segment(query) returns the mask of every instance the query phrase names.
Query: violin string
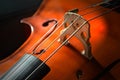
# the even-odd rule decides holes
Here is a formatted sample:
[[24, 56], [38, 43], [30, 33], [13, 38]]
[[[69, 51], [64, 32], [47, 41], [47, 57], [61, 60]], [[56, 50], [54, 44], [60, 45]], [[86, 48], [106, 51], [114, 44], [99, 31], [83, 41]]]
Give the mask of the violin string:
[[[82, 27], [78, 27], [80, 28], [74, 31], [76, 32], [72, 32], [74, 33], [70, 35], [64, 42], [51, 53], [39, 66], [33, 71], [32, 72], [30, 75], [28, 75], [26, 79], [24, 80], [26, 80], [36, 71], [45, 63], [58, 51], [68, 40], [72, 38], [72, 36]], [[80, 26], [82, 26], [88, 22], [86, 21]]]
[[[32, 54], [36, 53], [36, 51], [40, 46], [42, 42], [44, 42], [51, 36], [47, 36], [49, 37], [47, 38], [43, 41], [41, 40], [45, 38], [44, 37], [48, 34], [47, 33], [43, 35], [40, 40], [38, 40], [30, 49], [29, 47], [28, 53], [36, 44], [36, 46], [33, 50], [31, 54]], [[7, 80], [8, 80], [10, 76], [20, 67], [23, 63], [28, 60], [31, 55], [29, 55], [24, 61], [24, 62], [18, 65], [14, 70], [15, 71], [11, 72], [11, 75], [9, 75], [8, 76]], [[90, 6], [83, 9], [79, 10], [82, 11], [83, 11], [89, 8], [92, 8], [92, 6], [90, 7]], [[55, 24], [56, 25], [61, 21], [63, 17]], [[52, 34], [56, 31], [58, 30], [61, 25], [58, 27], [57, 28]], [[31, 23], [25, 22], [26, 23], [30, 25], [30, 26], [34, 26], [30, 24]], [[61, 23], [64, 24], [64, 23], [65, 22]]]
[[108, 13], [114, 10], [115, 9], [120, 7], [120, 6], [116, 6], [118, 7], [115, 7], [100, 14], [96, 16], [85, 21], [82, 25], [77, 28], [78, 29], [74, 31], [64, 42], [51, 53], [39, 66], [29, 75], [27, 77], [25, 80], [27, 80], [37, 69], [38, 71], [38, 67], [39, 68], [51, 58], [62, 46], [76, 34], [84, 25], [90, 21], [94, 20], [95, 19]]
[[[80, 11], [80, 12], [90, 8], [93, 8], [97, 6], [101, 5], [105, 3], [107, 3], [112, 0], [106, 0], [104, 1], [93, 4], [90, 5], [84, 8], [79, 9]], [[37, 45], [33, 50], [32, 54], [36, 53], [36, 51], [40, 46], [41, 42], [43, 38], [46, 34], [44, 35], [43, 36], [40, 40], [37, 41], [39, 42], [36, 42]], [[90, 12], [84, 14], [81, 16], [86, 15], [95, 11], [99, 10], [100, 9], [95, 9], [97, 10], [94, 10]], [[59, 22], [54, 25], [56, 25], [61, 21], [63, 17], [58, 21]], [[27, 51], [29, 51], [33, 48], [31, 48]], [[47, 39], [46, 37], [46, 41], [49, 37], [49, 35]], [[52, 32], [53, 35], [54, 32], [56, 31]], [[35, 46], [34, 44], [33, 47]], [[106, 7], [107, 7], [107, 6], [106, 5]], [[63, 22], [63, 24], [64, 24], [64, 23]], [[58, 28], [57, 29], [58, 31]], [[45, 41], [44, 40], [44, 42], [45, 42]]]
[[[36, 42], [37, 46], [33, 49], [33, 53], [32, 54], [36, 53], [36, 51], [43, 43], [44, 42], [48, 39], [51, 35], [52, 34], [61, 27], [61, 25], [57, 27], [49, 36], [45, 38], [42, 42], [38, 41], [39, 43], [38, 45]], [[53, 27], [59, 23], [61, 20], [62, 22], [62, 18], [54, 25], [53, 26]], [[62, 25], [64, 23], [63, 21]], [[50, 31], [50, 30], [49, 29], [49, 31]], [[47, 33], [46, 34], [47, 36]]]
[[[63, 25], [66, 20], [67, 22], [67, 18], [64, 22], [63, 21], [61, 25], [56, 28], [58, 29], [56, 29], [51, 33], [51, 35], [49, 35], [41, 44], [41, 39], [42, 41], [43, 37], [39, 40], [38, 41], [36, 44], [39, 44], [33, 49], [33, 53], [32, 54], [36, 53], [36, 50], [45, 42], [52, 36], [52, 33], [53, 34]], [[56, 25], [65, 17], [63, 17], [54, 25]], [[81, 10], [82, 11], [86, 9], [91, 8], [90, 6]], [[30, 49], [28, 51], [32, 49], [30, 47]], [[43, 35], [44, 36], [47, 34]], [[33, 47], [34, 47], [34, 46], [33, 45]]]
[[[79, 10], [81, 11], [85, 10], [89, 8], [95, 7], [96, 6], [100, 6], [98, 4], [94, 5], [96, 4], [92, 5], [83, 9]], [[47, 34], [43, 35], [43, 36], [38, 42], [40, 43], [45, 36]], [[17, 66], [15, 70], [17, 70], [19, 67], [20, 66], [23, 64], [19, 64], [18, 67]], [[26, 61], [28, 59], [29, 59], [30, 56], [27, 56], [29, 57], [24, 60]], [[37, 49], [34, 49], [32, 54], [34, 54], [34, 51]], [[10, 74], [8, 77], [9, 79]], [[56, 22], [55, 26], [57, 24]], [[84, 15], [86, 15], [85, 13]], [[13, 71], [12, 73], [14, 73]], [[88, 14], [88, 13], [87, 12], [87, 14]], [[38, 43], [37, 42], [37, 44], [38, 44]], [[43, 61], [43, 63], [44, 63], [44, 62]], [[12, 75], [12, 74], [11, 73], [11, 75]]]
[[[36, 53], [36, 50], [41, 46], [42, 46], [43, 43], [45, 43], [64, 24], [64, 22], [66, 22], [68, 19], [64, 20], [64, 22], [59, 27], [57, 27], [57, 29], [54, 30], [45, 40], [42, 42], [41, 43], [39, 42], [39, 44], [33, 49], [33, 54]], [[80, 11], [82, 11], [88, 9], [88, 8], [92, 8], [106, 2], [101, 2], [101, 3], [94, 4], [82, 9]], [[102, 9], [102, 7], [96, 9], [85, 13], [80, 16], [85, 16], [86, 15]], [[56, 23], [55, 25], [57, 25], [62, 20], [63, 17], [60, 19], [61, 20]], [[109, 5], [106, 5], [104, 7], [108, 7]], [[54, 42], [50, 43], [51, 44], [55, 42], [55, 39]], [[46, 51], [47, 49], [44, 50], [43, 52]], [[56, 39], [57, 40], [57, 39]], [[40, 40], [39, 41], [40, 41]], [[42, 53], [42, 52], [41, 53]]]
[[[63, 33], [53, 40], [52, 42], [49, 44], [49, 46], [48, 46], [43, 50], [46, 51]], [[66, 20], [68, 20], [67, 18], [53, 33], [50, 34], [52, 34], [55, 33], [55, 31], [57, 31], [61, 27], [61, 25], [63, 25], [65, 21], [66, 22]], [[96, 10], [92, 11], [82, 15], [85, 15], [93, 12], [96, 11]], [[68, 25], [71, 26], [77, 20], [77, 18], [73, 22], [72, 24]], [[51, 35], [49, 37], [46, 38], [46, 40], [43, 41], [42, 44], [43, 42], [46, 42], [47, 39], [48, 39]], [[39, 56], [42, 55], [42, 51], [41, 54]], [[62, 45], [61, 47], [64, 46]], [[49, 59], [50, 57], [48, 58]], [[98, 10], [98, 9], [97, 10]], [[62, 44], [63, 44], [63, 43]], [[39, 46], [38, 46], [39, 47]], [[57, 50], [56, 51], [57, 51]], [[54, 52], [55, 53], [55, 52]], [[51, 55], [52, 56], [52, 55]], [[47, 61], [47, 60], [46, 60]], [[44, 64], [44, 63], [43, 64]], [[42, 65], [42, 64], [41, 64]]]
[[[39, 67], [40, 65], [40, 67], [46, 62], [43, 61], [32, 73], [28, 76], [27, 77], [25, 80], [27, 80]], [[57, 39], [61, 36], [59, 35], [58, 37], [53, 40], [47, 48], [45, 48], [45, 52]], [[43, 52], [41, 52], [41, 55], [42, 55]], [[40, 55], [38, 56], [39, 58], [40, 56]], [[74, 19], [74, 21], [75, 21], [75, 20]], [[71, 25], [72, 25], [72, 24], [71, 23]]]
[[[33, 47], [32, 53], [33, 54], [34, 54], [37, 47], [37, 46], [39, 46], [44, 40], [43, 39], [47, 36], [48, 32], [52, 31], [51, 30], [50, 28], [47, 32], [47, 33], [46, 33], [33, 45], [30, 49], [29, 47], [28, 53]], [[52, 29], [54, 26], [55, 28], [58, 23], [59, 22], [63, 19], [60, 19], [59, 21], [52, 26]], [[35, 45], [36, 47], [34, 48]]]
[[[54, 43], [56, 41], [60, 38], [60, 36], [64, 34], [64, 31], [63, 33], [57, 36], [48, 46], [44, 49], [45, 51], [51, 47]], [[71, 25], [79, 18], [77, 18], [67, 27], [71, 27]], [[39, 56], [40, 58], [40, 55]]]
[[[46, 38], [42, 43], [38, 45], [36, 49], [34, 49], [34, 54], [38, 48], [51, 37], [53, 33], [54, 34], [68, 19], [66, 19], [55, 31], [51, 33], [51, 35]], [[60, 35], [51, 42], [47, 47], [48, 48], [43, 49], [43, 51], [38, 55], [41, 55], [48, 50], [46, 49], [49, 49], [51, 45], [52, 46], [57, 39], [59, 39], [59, 37], [63, 34], [65, 33], [63, 33]], [[81, 15], [81, 16], [85, 16], [86, 15], [97, 11], [102, 9], [102, 7], [101, 7], [99, 8], [98, 8], [94, 10], [87, 12]], [[107, 5], [103, 7], [108, 7], [110, 5]], [[58, 21], [58, 23], [59, 23], [59, 22]], [[72, 25], [72, 24], [71, 23], [71, 25]]]
[[[31, 55], [30, 55], [27, 56], [23, 63], [17, 65], [14, 70], [12, 73], [11, 71], [12, 74], [10, 75], [6, 75], [8, 76], [7, 80], [8, 80], [11, 75], [15, 72], [16, 69], [17, 70], [24, 62], [28, 60], [30, 56], [35, 53], [35, 51], [37, 47], [34, 49], [33, 50], [33, 51]], [[36, 44], [40, 44], [42, 42], [42, 38], [43, 40], [44, 38], [47, 34], [48, 33], [44, 34], [41, 38]], [[61, 19], [57, 22], [59, 22], [63, 19]], [[54, 24], [57, 25], [57, 24], [58, 23]], [[32, 47], [29, 49], [30, 50]], [[28, 22], [27, 24], [29, 24]], [[63, 24], [63, 23], [62, 22], [62, 24]], [[31, 26], [32, 26], [32, 25], [31, 24]], [[49, 31], [50, 31], [50, 30], [49, 29]], [[35, 44], [34, 43], [34, 45], [35, 45]]]
[[[86, 16], [84, 15], [90, 14], [103, 9], [103, 7], [101, 7], [100, 7], [96, 9], [85, 13], [80, 16]], [[107, 7], [110, 5], [105, 5], [104, 7]]]
[[88, 21], [87, 19], [88, 22], [93, 20], [99, 17], [109, 13], [114, 10], [118, 8], [120, 8], [120, 4], [119, 6], [112, 8], [111, 9], [104, 12], [100, 14], [99, 15], [89, 19]]
[[[45, 37], [44, 35], [42, 39], [41, 37], [41, 40], [38, 41], [40, 42], [44, 37]], [[27, 60], [29, 58], [28, 56]], [[91, 6], [91, 8], [92, 8], [92, 7]], [[85, 10], [85, 9], [84, 8], [84, 10]], [[87, 12], [87, 14], [88, 14], [88, 13]], [[85, 15], [85, 14], [84, 13], [84, 15]], [[33, 52], [34, 54], [34, 51]]]
[[[104, 1], [93, 4], [90, 5], [84, 8], [80, 9], [79, 8], [80, 12], [90, 8], [93, 8], [97, 6], [101, 5], [105, 3], [107, 3], [112, 0], [104, 0]], [[39, 41], [41, 40], [37, 41], [40, 43], [33, 49], [33, 54], [37, 52], [36, 51], [41, 45], [41, 43]], [[100, 10], [102, 8], [97, 9], [86, 13], [84, 14], [81, 15], [83, 16], [89, 14], [96, 11]], [[57, 29], [51, 33], [52, 34], [46, 38], [47, 39], [42, 42], [42, 45], [45, 41], [46, 43], [46, 40], [51, 36], [52, 36], [53, 33], [54, 35], [55, 31], [56, 31], [60, 28], [57, 28]], [[109, 5], [110, 4], [106, 5], [103, 7], [108, 7]], [[59, 22], [55, 24], [55, 25], [59, 23], [61, 21], [57, 21]], [[62, 20], [63, 16], [62, 18], [59, 20]], [[64, 24], [63, 22], [62, 24]]]
[[[27, 57], [26, 58], [23, 63], [16, 65], [18, 66], [14, 69], [16, 70], [26, 61], [28, 60], [31, 55], [35, 53], [36, 48], [39, 48], [37, 47], [33, 50], [32, 54]], [[40, 43], [44, 37], [45, 37], [47, 33], [44, 35], [43, 36], [43, 37], [39, 40], [37, 44], [39, 43], [40, 45]], [[54, 32], [60, 28], [64, 23], [63, 21], [60, 26], [55, 29]], [[10, 73], [12, 73], [10, 76], [9, 74], [7, 79], [16, 71], [14, 71]], [[56, 26], [62, 19], [62, 18], [55, 24]], [[44, 42], [46, 40], [45, 38]], [[66, 18], [65, 21], [67, 20]], [[28, 22], [27, 24], [29, 24]], [[53, 34], [52, 32], [51, 34]], [[31, 24], [31, 26], [32, 26], [32, 25]]]
[[[49, 56], [48, 60], [50, 58]], [[62, 47], [62, 46], [61, 45], [61, 47]], [[57, 50], [56, 49], [56, 51], [57, 51]], [[51, 56], [52, 56], [52, 55], [51, 54]], [[47, 60], [46, 59], [46, 61], [47, 61]], [[43, 64], [44, 64], [44, 63], [43, 62]], [[41, 65], [42, 67], [42, 64]]]
[[[60, 27], [58, 28], [50, 34], [50, 36], [49, 35], [46, 39], [45, 37], [45, 41], [44, 39], [43, 41], [44, 37], [49, 33], [47, 33], [43, 35], [40, 39], [40, 40], [37, 41], [36, 44], [35, 44], [27, 51], [31, 51], [30, 50], [34, 47], [34, 50], [33, 48], [32, 54], [36, 53], [36, 50], [46, 41], [48, 41], [46, 40], [51, 36], [52, 36], [53, 33], [54, 35], [55, 31], [56, 31], [62, 26], [58, 26]], [[101, 2], [94, 4], [93, 4], [81, 9], [80, 10], [79, 8], [80, 12], [90, 8], [93, 8], [100, 5], [108, 2], [112, 0], [108, 0], [106, 1]], [[101, 9], [101, 8], [97, 9], [86, 13], [84, 14], [82, 14], [82, 16], [86, 15]], [[54, 26], [58, 24], [62, 19], [63, 17], [54, 25]], [[110, 5], [105, 5], [107, 6], [103, 6], [106, 7]], [[47, 31], [49, 32], [51, 30]], [[37, 47], [35, 47], [33, 46], [37, 45], [35, 46]], [[62, 24], [64, 24], [63, 22]]]
[[83, 11], [87, 9], [96, 7], [101, 5], [105, 3], [107, 3], [112, 0], [104, 0], [104, 1], [93, 4], [90, 5], [84, 8], [78, 10]]
[[[35, 54], [36, 52], [36, 51], [41, 45], [42, 47], [42, 44], [46, 42], [60, 27], [61, 29], [61, 27], [65, 22], [67, 20], [69, 19], [65, 19], [65, 21], [61, 23], [49, 36], [40, 44], [37, 46], [38, 47], [33, 50]], [[58, 21], [57, 25], [59, 23]], [[61, 19], [62, 21], [62, 18]]]

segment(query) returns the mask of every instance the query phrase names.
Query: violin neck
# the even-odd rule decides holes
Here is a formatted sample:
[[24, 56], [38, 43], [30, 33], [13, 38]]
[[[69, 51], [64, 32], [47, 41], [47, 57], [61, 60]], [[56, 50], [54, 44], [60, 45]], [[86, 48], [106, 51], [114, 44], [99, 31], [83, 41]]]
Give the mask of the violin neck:
[[[25, 54], [14, 66], [1, 77], [0, 80], [39, 80], [37, 79], [41, 80], [50, 70], [50, 68], [44, 63], [39, 67], [40, 64], [42, 64], [42, 61], [34, 56], [30, 54]], [[38, 70], [35, 70], [36, 69]]]

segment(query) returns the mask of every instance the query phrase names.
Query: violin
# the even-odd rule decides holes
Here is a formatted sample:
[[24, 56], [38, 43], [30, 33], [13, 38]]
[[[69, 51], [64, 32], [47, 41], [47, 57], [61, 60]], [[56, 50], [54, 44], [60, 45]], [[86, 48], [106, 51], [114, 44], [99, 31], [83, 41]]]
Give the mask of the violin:
[[[21, 20], [21, 23], [29, 25], [30, 31], [30, 35], [26, 41], [13, 53], [8, 57], [0, 61], [0, 80], [55, 80], [99, 80], [95, 78], [105, 67], [114, 61], [118, 59], [120, 59], [120, 53], [119, 49], [120, 45], [119, 41], [120, 37], [119, 31], [120, 25], [119, 20], [120, 16], [119, 9], [119, 4], [111, 5], [114, 2], [111, 0], [99, 1], [93, 0], [73, 0], [75, 1], [69, 0], [44, 0], [42, 4], [34, 14], [33, 16], [25, 18]], [[118, 80], [120, 79], [119, 74], [120, 65], [118, 65], [99, 79], [103, 80]], [[118, 4], [119, 0], [116, 0], [117, 2]]]

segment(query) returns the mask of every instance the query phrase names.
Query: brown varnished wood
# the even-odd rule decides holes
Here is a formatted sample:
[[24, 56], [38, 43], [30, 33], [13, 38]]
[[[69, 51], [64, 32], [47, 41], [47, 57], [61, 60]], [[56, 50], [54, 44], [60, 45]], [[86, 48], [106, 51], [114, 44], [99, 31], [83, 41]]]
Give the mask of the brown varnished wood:
[[[115, 60], [120, 58], [120, 51], [119, 49], [120, 45], [119, 40], [120, 42], [120, 36], [119, 31], [120, 21], [119, 23], [120, 14], [116, 12], [112, 11], [111, 13], [105, 15], [98, 18], [94, 20], [89, 22], [90, 24], [90, 30], [91, 36], [90, 40], [92, 47], [92, 54], [94, 58], [94, 60], [89, 60], [81, 55], [80, 52], [80, 43], [76, 38], [70, 39], [71, 45], [67, 46], [63, 46], [51, 59], [46, 62], [46, 63], [51, 69], [51, 71], [42, 79], [45, 80], [77, 80], [76, 73], [78, 70], [82, 70], [83, 71], [83, 75], [81, 79], [82, 80], [90, 80], [94, 78], [100, 71]], [[24, 44], [10, 56], [7, 59], [0, 61], [0, 75], [1, 75], [5, 72], [21, 57], [27, 52], [30, 53], [32, 53], [32, 51], [36, 45], [35, 43], [48, 31], [50, 27], [42, 27], [42, 23], [49, 19], [51, 19], [55, 18], [59, 20], [64, 14], [67, 11], [71, 9], [78, 8], [82, 8], [87, 6], [93, 3], [99, 2], [100, 1], [92, 0], [50, 0], [48, 1], [46, 0], [45, 4], [44, 4], [38, 8], [37, 12], [32, 16], [24, 19], [23, 20], [33, 25], [33, 26], [29, 27], [31, 28], [31, 34], [30, 36]], [[120, 79], [119, 74], [120, 69], [120, 65], [117, 65], [116, 67], [112, 69], [113, 70], [101, 79], [102, 80], [112, 80], [116, 79], [118, 80]], [[52, 51], [52, 50], [57, 49], [54, 47], [61, 44], [58, 42], [56, 42], [49, 50], [40, 57], [40, 59], [44, 60]], [[97, 15], [105, 11], [95, 11], [97, 12], [84, 16], [85, 19], [88, 19]], [[84, 12], [79, 12], [79, 14], [82, 14], [91, 10], [98, 8], [99, 7], [95, 7], [88, 10], [82, 11]], [[51, 39], [47, 41], [50, 42], [54, 39], [54, 38], [60, 34], [56, 32], [55, 37], [50, 38]], [[47, 43], [41, 47], [39, 48], [42, 48], [49, 44]], [[53, 25], [52, 23], [51, 26]]]

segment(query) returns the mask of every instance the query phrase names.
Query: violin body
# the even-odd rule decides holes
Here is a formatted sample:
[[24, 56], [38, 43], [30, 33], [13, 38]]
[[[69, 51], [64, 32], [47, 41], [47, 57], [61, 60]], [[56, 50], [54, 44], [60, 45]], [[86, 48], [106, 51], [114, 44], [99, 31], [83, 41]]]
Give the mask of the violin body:
[[[62, 46], [62, 48], [56, 52], [56, 54], [49, 59], [45, 64], [50, 67], [50, 72], [42, 79], [45, 80], [79, 80], [79, 75], [80, 76], [80, 80], [91, 80], [104, 69], [107, 65], [111, 63], [115, 60], [120, 58], [120, 53], [119, 49], [120, 45], [119, 41], [120, 37], [119, 31], [120, 21], [119, 23], [120, 13], [113, 11], [111, 12], [93, 20], [89, 22], [90, 26], [90, 33], [91, 53], [94, 59], [92, 60], [87, 59], [85, 56], [81, 55], [81, 41], [73, 37], [70, 41], [69, 40], [70, 44], [66, 46], [67, 45]], [[30, 31], [31, 33], [29, 37], [24, 43], [24, 44], [8, 57], [7, 58], [0, 61], [0, 76], [1, 76], [7, 71], [23, 56], [27, 53], [27, 54], [31, 54], [35, 47], [37, 46], [38, 42], [42, 37], [42, 36], [48, 32], [54, 24], [54, 23], [49, 24], [49, 26], [45, 27], [44, 28], [43, 23], [50, 19], [56, 18], [58, 20], [69, 10], [76, 8], [80, 9], [89, 5], [90, 4], [98, 2], [99, 1], [91, 0], [73, 0], [75, 1], [69, 0], [50, 0], [47, 2], [39, 8], [33, 16], [26, 18], [23, 19], [22, 22], [29, 25]], [[120, 79], [119, 75], [120, 65], [116, 65], [118, 66], [101, 78], [101, 80], [111, 80]], [[59, 46], [61, 43], [57, 40], [48, 50], [39, 57], [38, 58], [43, 61], [58, 47], [55, 46]], [[50, 38], [46, 43], [39, 47], [37, 51], [38, 53], [43, 49], [47, 47], [50, 43], [52, 41], [60, 34], [61, 29], [60, 29], [51, 37]], [[90, 14], [83, 16], [86, 20], [97, 15], [109, 9], [103, 7], [104, 10], [99, 10], [91, 14]], [[83, 14], [89, 11], [94, 10], [99, 7], [101, 7], [103, 6], [98, 6], [98, 7], [92, 8], [88, 10], [78, 12], [78, 14]], [[37, 57], [40, 54], [35, 54], [33, 55]], [[81, 75], [81, 71], [83, 74]], [[41, 40], [44, 41], [44, 40], [45, 39]]]

